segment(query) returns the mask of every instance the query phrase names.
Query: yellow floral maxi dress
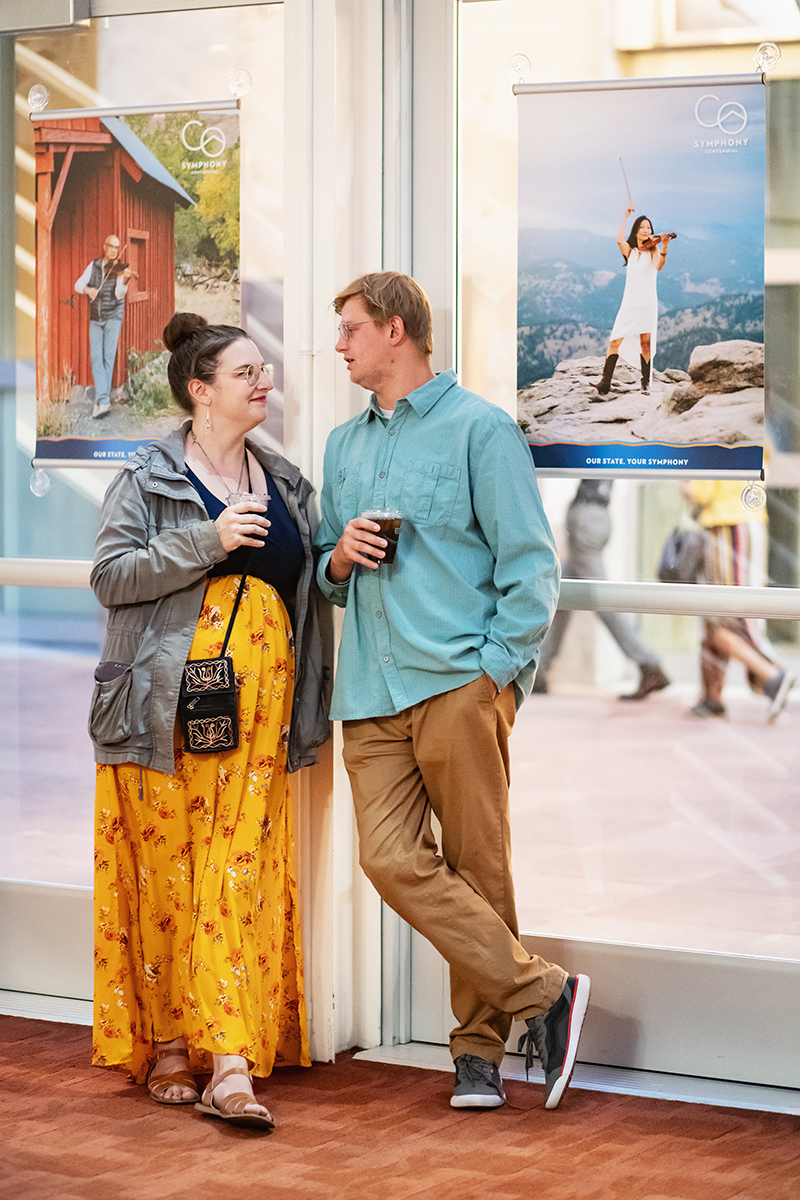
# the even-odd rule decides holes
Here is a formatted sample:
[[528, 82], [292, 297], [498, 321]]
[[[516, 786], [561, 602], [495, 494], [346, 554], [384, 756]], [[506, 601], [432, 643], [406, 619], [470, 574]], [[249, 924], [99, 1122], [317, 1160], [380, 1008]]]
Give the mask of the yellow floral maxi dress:
[[[210, 1071], [211, 1052], [244, 1055], [258, 1076], [267, 1076], [276, 1064], [311, 1064], [307, 1044], [300, 936], [286, 758], [294, 674], [292, 632], [283, 603], [270, 585], [249, 575], [236, 617], [228, 650], [233, 658], [239, 696], [240, 745], [222, 754], [192, 755], [183, 751], [176, 735], [176, 774], [167, 775], [131, 764], [98, 766], [96, 795], [94, 1064], [125, 1067], [142, 1083], [154, 1052], [152, 1043], [187, 1037], [192, 1071]], [[224, 576], [209, 579], [189, 658], [205, 658], [219, 655], [240, 577]]]

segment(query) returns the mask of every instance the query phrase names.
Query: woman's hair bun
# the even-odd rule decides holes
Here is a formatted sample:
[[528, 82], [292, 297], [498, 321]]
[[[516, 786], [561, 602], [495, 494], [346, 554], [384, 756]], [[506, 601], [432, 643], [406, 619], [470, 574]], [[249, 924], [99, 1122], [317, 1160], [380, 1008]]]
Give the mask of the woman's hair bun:
[[198, 314], [187, 312], [176, 312], [165, 328], [162, 337], [165, 347], [172, 353], [186, 339], [207, 326], [208, 322], [204, 317]]

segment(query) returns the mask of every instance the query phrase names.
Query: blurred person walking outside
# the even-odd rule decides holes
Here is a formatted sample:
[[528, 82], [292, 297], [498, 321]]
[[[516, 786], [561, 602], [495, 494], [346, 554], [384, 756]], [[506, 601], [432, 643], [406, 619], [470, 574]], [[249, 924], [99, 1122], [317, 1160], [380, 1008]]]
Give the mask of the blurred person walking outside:
[[[567, 555], [562, 571], [563, 577], [578, 579], [606, 579], [602, 555], [611, 535], [611, 524], [609, 507], [613, 480], [589, 479], [581, 481], [569, 506], [566, 519]], [[642, 643], [629, 620], [621, 613], [597, 611], [596, 615], [604, 624], [624, 655], [639, 666], [640, 678], [636, 690], [618, 698], [627, 701], [638, 701], [669, 686], [670, 680], [663, 670], [658, 656]], [[569, 610], [558, 610], [542, 645], [541, 658], [533, 688], [534, 693], [547, 693], [549, 671], [559, 652], [572, 615]]]
[[[764, 587], [766, 580], [767, 542], [767, 510], [747, 511], [741, 504], [741, 482], [696, 480], [685, 485], [684, 492], [692, 507], [692, 515], [706, 533], [703, 576], [700, 582], [722, 585]], [[768, 698], [768, 721], [774, 721], [785, 705], [797, 677], [777, 664], [774, 650], [760, 629], [761, 623], [748, 617], [704, 617], [701, 656], [702, 697], [689, 711], [699, 718], [724, 717], [726, 712], [722, 697], [728, 664], [732, 658], [742, 663], [751, 690]]]
[[[556, 1108], [570, 1080], [589, 997], [590, 980], [529, 954], [519, 941], [511, 866], [508, 739], [518, 706], [530, 690], [540, 643], [556, 606], [559, 565], [536, 483], [531, 454], [519, 427], [504, 411], [461, 387], [452, 369], [436, 375], [431, 368], [432, 324], [428, 299], [415, 280], [393, 271], [361, 276], [333, 300], [341, 319], [337, 346], [353, 382], [373, 393], [366, 410], [330, 433], [325, 456], [318, 575], [321, 590], [345, 611], [331, 716], [343, 720], [344, 758], [353, 792], [362, 867], [385, 901], [437, 948], [450, 965], [451, 1001], [457, 1024], [449, 1039], [456, 1073], [452, 1107], [494, 1108], [505, 1102], [499, 1069], [514, 1016], [527, 1025], [521, 1043], [530, 1064], [535, 1045], [545, 1073], [545, 1107]], [[364, 511], [394, 509], [403, 515], [396, 555], [391, 563], [380, 525]], [[441, 853], [431, 825], [434, 814], [441, 824]]]

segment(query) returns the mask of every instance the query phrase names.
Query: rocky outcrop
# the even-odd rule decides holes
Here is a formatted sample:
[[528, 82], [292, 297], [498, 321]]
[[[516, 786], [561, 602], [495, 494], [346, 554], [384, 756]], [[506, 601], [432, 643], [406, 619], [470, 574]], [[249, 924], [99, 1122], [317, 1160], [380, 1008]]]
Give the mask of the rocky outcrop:
[[593, 386], [601, 377], [604, 358], [586, 357], [560, 362], [552, 376], [518, 393], [518, 421], [532, 443], [568, 442], [586, 444], [645, 441], [684, 444], [759, 442], [763, 436], [763, 379], [764, 347], [759, 343], [740, 340], [696, 347], [692, 354], [688, 373], [671, 369], [653, 372], [649, 396], [642, 395], [640, 372], [623, 361], [618, 362], [609, 394], [601, 397]]
[[634, 437], [653, 442], [667, 442], [679, 444], [706, 443], [736, 444], [762, 441], [764, 416], [764, 345], [748, 341], [735, 340], [696, 347], [689, 360], [689, 383], [683, 383], [661, 396], [658, 404], [630, 428]]

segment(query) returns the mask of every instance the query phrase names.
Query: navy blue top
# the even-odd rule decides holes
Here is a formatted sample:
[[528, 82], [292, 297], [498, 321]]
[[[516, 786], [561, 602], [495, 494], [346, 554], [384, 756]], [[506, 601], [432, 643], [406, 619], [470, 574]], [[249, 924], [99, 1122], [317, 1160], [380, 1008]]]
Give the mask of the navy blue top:
[[[265, 468], [264, 473], [270, 498], [266, 515], [271, 523], [268, 534], [262, 547], [241, 546], [232, 551], [226, 558], [212, 567], [208, 573], [209, 577], [247, 573], [258, 577], [275, 587], [291, 616], [293, 609], [299, 577], [304, 565], [305, 556], [301, 537], [291, 516], [270, 475]], [[216, 520], [226, 506], [200, 480], [189, 467], [186, 474], [202, 500], [210, 519]]]

